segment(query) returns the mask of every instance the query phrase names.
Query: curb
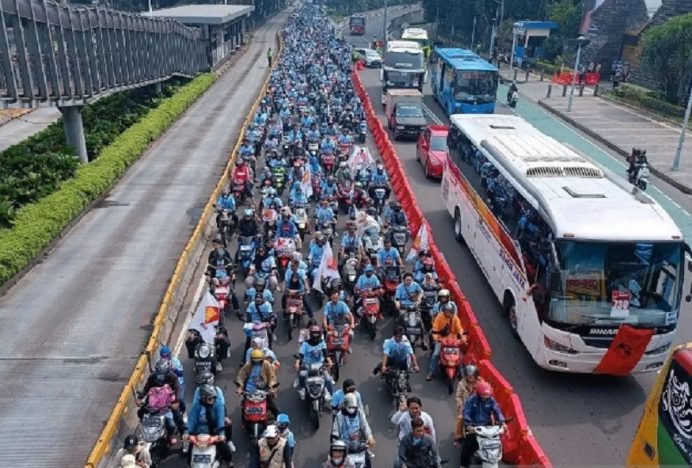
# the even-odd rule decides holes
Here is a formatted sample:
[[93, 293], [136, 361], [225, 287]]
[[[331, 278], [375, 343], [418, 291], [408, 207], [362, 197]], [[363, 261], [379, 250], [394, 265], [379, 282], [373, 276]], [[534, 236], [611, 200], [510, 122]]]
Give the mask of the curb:
[[[540, 106], [569, 124], [575, 127], [600, 143], [624, 157], [630, 156], [628, 152], [603, 137], [587, 127], [577, 122], [577, 121], [558, 110], [545, 103], [541, 98], [536, 103]], [[685, 194], [692, 195], [692, 188], [685, 185], [650, 165], [650, 171], [656, 176]]]

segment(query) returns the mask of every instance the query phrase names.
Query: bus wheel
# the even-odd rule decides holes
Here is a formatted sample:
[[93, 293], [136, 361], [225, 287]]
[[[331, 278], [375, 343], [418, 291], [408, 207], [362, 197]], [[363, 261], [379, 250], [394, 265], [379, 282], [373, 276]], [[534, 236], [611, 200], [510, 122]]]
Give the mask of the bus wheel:
[[459, 209], [456, 207], [454, 217], [454, 230], [455, 238], [458, 243], [463, 244], [464, 242], [462, 231], [462, 222]]
[[506, 292], [505, 295], [504, 306], [504, 310], [507, 316], [507, 317], [512, 335], [516, 338], [519, 338], [518, 331], [518, 323], [516, 309], [516, 305], [514, 300], [510, 294]]

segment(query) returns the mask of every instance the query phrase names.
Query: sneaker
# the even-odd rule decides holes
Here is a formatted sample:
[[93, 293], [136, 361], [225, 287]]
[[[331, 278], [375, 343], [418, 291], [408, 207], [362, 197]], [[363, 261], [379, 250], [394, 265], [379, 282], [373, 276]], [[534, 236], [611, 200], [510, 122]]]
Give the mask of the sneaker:
[[183, 440], [182, 444], [182, 448], [181, 450], [183, 454], [186, 454], [188, 452], [190, 443], [189, 440]]
[[297, 376], [294, 380], [293, 384], [293, 388], [298, 388], [299, 386], [299, 380]]
[[425, 381], [432, 381], [433, 379], [433, 375], [432, 373], [428, 373], [425, 379], [427, 380]]
[[236, 448], [233, 442], [232, 441], [228, 441], [228, 445], [231, 452], [234, 453], [236, 452]]
[[305, 389], [302, 388], [298, 390], [299, 395], [301, 400], [305, 400]]
[[217, 372], [221, 372], [223, 368], [221, 363], [219, 362], [218, 361], [216, 366]]
[[327, 390], [325, 390], [324, 400], [328, 403], [331, 401], [331, 395], [329, 391]]

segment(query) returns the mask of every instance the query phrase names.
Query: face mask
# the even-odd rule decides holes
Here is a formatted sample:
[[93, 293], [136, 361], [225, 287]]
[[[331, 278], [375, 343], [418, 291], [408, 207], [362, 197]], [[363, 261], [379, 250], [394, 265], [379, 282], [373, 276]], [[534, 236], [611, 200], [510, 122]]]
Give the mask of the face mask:
[[414, 436], [412, 440], [414, 445], [418, 445], [422, 442], [422, 438], [415, 437]]
[[352, 415], [354, 415], [356, 413], [357, 409], [357, 407], [347, 407], [346, 410], [347, 414]]
[[224, 249], [222, 247], [218, 247], [216, 250], [217, 254], [221, 254], [220, 255], [224, 253]]
[[367, 277], [371, 277], [372, 276], [372, 272], [367, 272], [366, 275]]
[[335, 464], [339, 465], [343, 462], [344, 458], [341, 456], [337, 456], [339, 457], [332, 456], [332, 460]]

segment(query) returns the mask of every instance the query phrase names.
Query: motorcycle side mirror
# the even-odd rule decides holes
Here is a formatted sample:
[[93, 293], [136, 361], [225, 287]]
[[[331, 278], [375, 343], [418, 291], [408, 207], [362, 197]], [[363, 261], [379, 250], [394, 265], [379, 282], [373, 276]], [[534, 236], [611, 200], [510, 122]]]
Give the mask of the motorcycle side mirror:
[[296, 359], [300, 359], [300, 358], [299, 354], [295, 354], [292, 356]]
[[275, 383], [272, 387], [274, 389], [279, 387], [280, 386], [280, 382]]

